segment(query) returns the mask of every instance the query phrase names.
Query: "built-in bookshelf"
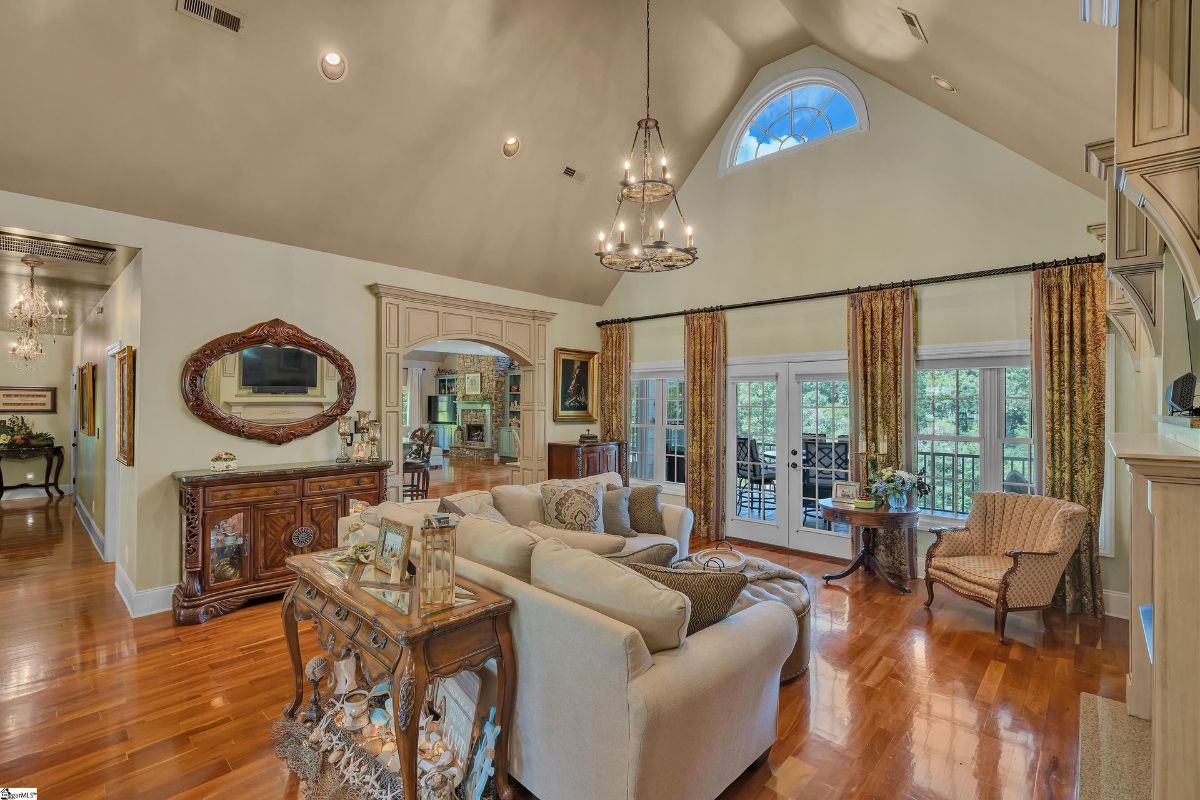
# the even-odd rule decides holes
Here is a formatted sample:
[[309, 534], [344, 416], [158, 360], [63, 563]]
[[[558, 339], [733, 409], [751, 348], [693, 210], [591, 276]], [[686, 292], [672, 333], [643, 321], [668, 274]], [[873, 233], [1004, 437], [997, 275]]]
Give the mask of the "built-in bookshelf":
[[502, 426], [499, 431], [498, 442], [498, 452], [501, 457], [512, 458], [517, 458], [517, 439], [520, 435], [521, 423], [521, 394], [522, 390], [520, 370], [511, 370], [505, 374], [504, 381]]

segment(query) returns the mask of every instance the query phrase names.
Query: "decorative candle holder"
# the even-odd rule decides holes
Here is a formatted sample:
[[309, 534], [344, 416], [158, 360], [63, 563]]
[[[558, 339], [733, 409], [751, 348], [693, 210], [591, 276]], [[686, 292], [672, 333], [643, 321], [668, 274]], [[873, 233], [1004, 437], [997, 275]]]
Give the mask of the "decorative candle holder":
[[456, 522], [445, 514], [427, 514], [420, 532], [421, 546], [421, 563], [419, 572], [420, 590], [420, 605], [423, 611], [452, 607], [455, 602], [455, 574]]
[[350, 461], [350, 449], [353, 440], [352, 423], [351, 417], [347, 415], [343, 415], [338, 418], [337, 429], [339, 440], [339, 454], [335, 460], [339, 463], [346, 463]]

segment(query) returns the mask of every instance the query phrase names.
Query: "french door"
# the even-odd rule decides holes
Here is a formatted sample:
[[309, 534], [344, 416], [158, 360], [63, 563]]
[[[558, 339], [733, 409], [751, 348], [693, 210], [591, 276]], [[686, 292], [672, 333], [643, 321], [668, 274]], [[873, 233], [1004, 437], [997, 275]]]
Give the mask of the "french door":
[[835, 482], [852, 480], [849, 386], [843, 362], [730, 365], [727, 380], [726, 492], [726, 532], [728, 536], [842, 558], [850, 558], [850, 530], [844, 525], [827, 523], [820, 515], [818, 501], [831, 496]]
[[780, 469], [779, 449], [787, 446], [786, 363], [730, 366], [727, 379], [726, 496], [726, 534], [731, 537], [784, 546], [788, 546], [788, 469]]

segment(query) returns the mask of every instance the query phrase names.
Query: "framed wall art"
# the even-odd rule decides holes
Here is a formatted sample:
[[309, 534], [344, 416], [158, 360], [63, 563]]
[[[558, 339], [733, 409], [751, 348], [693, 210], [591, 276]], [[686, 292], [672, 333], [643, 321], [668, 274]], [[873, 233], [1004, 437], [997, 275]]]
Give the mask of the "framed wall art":
[[464, 375], [464, 393], [467, 395], [478, 395], [482, 393], [481, 384], [482, 373], [468, 373]]
[[81, 435], [96, 436], [95, 401], [95, 363], [87, 362], [77, 368], [76, 372], [77, 386], [77, 428]]
[[0, 414], [19, 414], [56, 413], [57, 409], [57, 387], [0, 387]]
[[115, 417], [117, 452], [117, 461], [130, 467], [134, 465], [134, 424], [135, 352], [133, 346], [127, 346], [115, 353]]
[[598, 352], [555, 348], [555, 367], [553, 420], [557, 422], [595, 422], [597, 418], [597, 401], [596, 397], [598, 360]]

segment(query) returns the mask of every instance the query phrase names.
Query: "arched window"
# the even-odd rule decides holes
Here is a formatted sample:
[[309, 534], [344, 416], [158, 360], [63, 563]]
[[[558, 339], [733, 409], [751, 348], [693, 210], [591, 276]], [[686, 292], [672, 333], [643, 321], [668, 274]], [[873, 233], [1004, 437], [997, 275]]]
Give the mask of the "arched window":
[[736, 125], [731, 127], [721, 165], [721, 174], [758, 160], [841, 136], [869, 129], [866, 108], [861, 92], [853, 82], [844, 75], [833, 70], [812, 68], [796, 71], [776, 80], [762, 90], [746, 108]]

